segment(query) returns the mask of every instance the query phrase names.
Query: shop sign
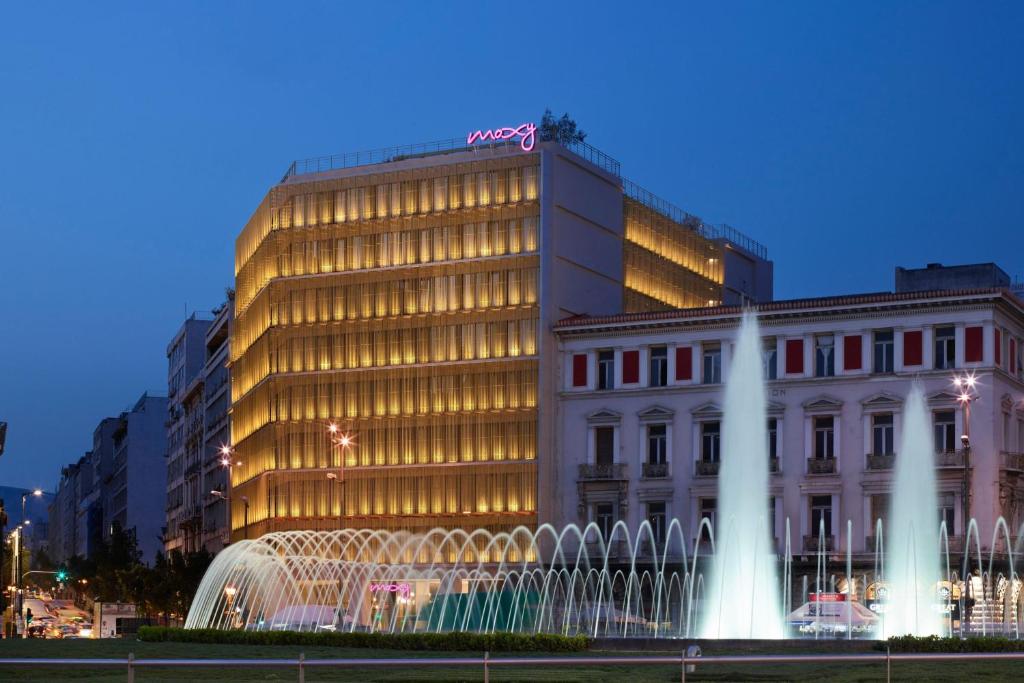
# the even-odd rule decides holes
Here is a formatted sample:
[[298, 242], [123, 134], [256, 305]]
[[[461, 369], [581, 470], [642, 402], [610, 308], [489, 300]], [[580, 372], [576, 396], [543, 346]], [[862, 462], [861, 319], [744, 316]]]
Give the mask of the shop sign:
[[534, 148], [535, 144], [536, 125], [532, 123], [524, 123], [515, 128], [507, 127], [501, 127], [490, 130], [478, 130], [467, 135], [467, 145], [490, 140], [496, 142], [518, 138], [522, 150], [528, 152]]
[[847, 595], [840, 593], [811, 593], [809, 596], [809, 602], [845, 602], [847, 599]]

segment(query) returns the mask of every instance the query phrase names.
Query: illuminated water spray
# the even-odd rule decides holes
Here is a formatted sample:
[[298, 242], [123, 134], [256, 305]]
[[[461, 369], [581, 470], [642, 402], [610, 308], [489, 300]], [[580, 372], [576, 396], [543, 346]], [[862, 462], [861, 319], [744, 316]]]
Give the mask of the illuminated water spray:
[[889, 601], [884, 622], [885, 635], [942, 635], [943, 617], [936, 607], [936, 580], [943, 575], [940, 569], [938, 503], [932, 429], [921, 386], [915, 382], [904, 405], [902, 434], [896, 460], [891, 513], [886, 544], [885, 569], [889, 585]]
[[769, 461], [766, 406], [759, 327], [754, 313], [746, 312], [743, 318], [736, 342], [725, 389], [721, 460], [717, 509], [716, 550], [707, 582], [707, 598], [703, 607], [702, 636], [709, 638], [782, 638], [784, 630], [769, 503]]

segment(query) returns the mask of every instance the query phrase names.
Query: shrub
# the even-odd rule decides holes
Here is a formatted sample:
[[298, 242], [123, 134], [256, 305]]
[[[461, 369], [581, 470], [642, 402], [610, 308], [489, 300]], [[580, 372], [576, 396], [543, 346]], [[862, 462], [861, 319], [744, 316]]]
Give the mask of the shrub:
[[894, 636], [875, 645], [876, 649], [885, 651], [887, 646], [890, 652], [921, 653], [993, 652], [1015, 652], [1024, 651], [1024, 641], [1011, 639], [1000, 636], [971, 637], [964, 639], [933, 636], [922, 637], [906, 636]]
[[247, 631], [239, 630], [187, 629], [153, 626], [141, 626], [138, 633], [139, 640], [149, 642], [182, 642], [212, 644], [253, 645], [290, 645], [407, 650], [517, 652], [579, 652], [589, 649], [590, 641], [584, 636], [566, 636], [547, 634], [526, 634], [504, 633], [483, 634], [463, 632], [435, 633], [401, 633], [397, 634], [352, 632]]

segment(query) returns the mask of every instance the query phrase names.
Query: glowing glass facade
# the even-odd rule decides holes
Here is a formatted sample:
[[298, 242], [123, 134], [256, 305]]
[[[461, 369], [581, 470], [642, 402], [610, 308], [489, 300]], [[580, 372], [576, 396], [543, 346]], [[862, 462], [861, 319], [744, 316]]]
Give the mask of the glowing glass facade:
[[[556, 450], [552, 420], [557, 356], [550, 325], [569, 314], [707, 305], [722, 296], [721, 246], [624, 194], [621, 178], [553, 143], [540, 143], [530, 153], [508, 144], [385, 160], [341, 169], [290, 174], [265, 197], [236, 241], [236, 297], [231, 346], [233, 467], [231, 498], [233, 539], [275, 530], [353, 527], [422, 530], [436, 527], [501, 530], [543, 522], [543, 506], [558, 486], [544, 465]], [[327, 429], [332, 423], [354, 440], [346, 448], [333, 444]]]

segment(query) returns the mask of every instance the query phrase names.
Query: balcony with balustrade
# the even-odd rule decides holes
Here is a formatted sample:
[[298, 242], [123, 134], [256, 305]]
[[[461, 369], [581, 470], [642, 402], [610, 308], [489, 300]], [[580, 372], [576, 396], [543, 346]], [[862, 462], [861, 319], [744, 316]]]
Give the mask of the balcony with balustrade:
[[817, 535], [808, 535], [803, 537], [803, 546], [805, 552], [821, 552], [819, 551], [831, 552], [835, 550], [835, 538], [830, 535], [824, 537]]
[[578, 479], [581, 481], [604, 481], [623, 480], [627, 479], [627, 465], [624, 463], [611, 463], [589, 464], [579, 464], [578, 473]]
[[652, 463], [648, 462], [643, 464], [642, 475], [644, 479], [662, 479], [670, 477], [668, 463]]
[[717, 461], [705, 461], [701, 460], [696, 463], [696, 476], [701, 477], [711, 477], [719, 475], [720, 463]]
[[836, 458], [808, 458], [807, 463], [807, 473], [811, 475], [829, 475], [837, 473]]
[[965, 459], [963, 450], [949, 451], [936, 453], [936, 467], [941, 469], [948, 468], [958, 468], [962, 469], [964, 467]]
[[895, 454], [891, 453], [885, 454], [874, 454], [870, 453], [866, 455], [866, 469], [870, 471], [890, 470], [894, 469], [895, 461]]
[[1001, 451], [1000, 456], [1001, 466], [1003, 470], [1011, 472], [1024, 472], [1024, 453], [1018, 452]]

